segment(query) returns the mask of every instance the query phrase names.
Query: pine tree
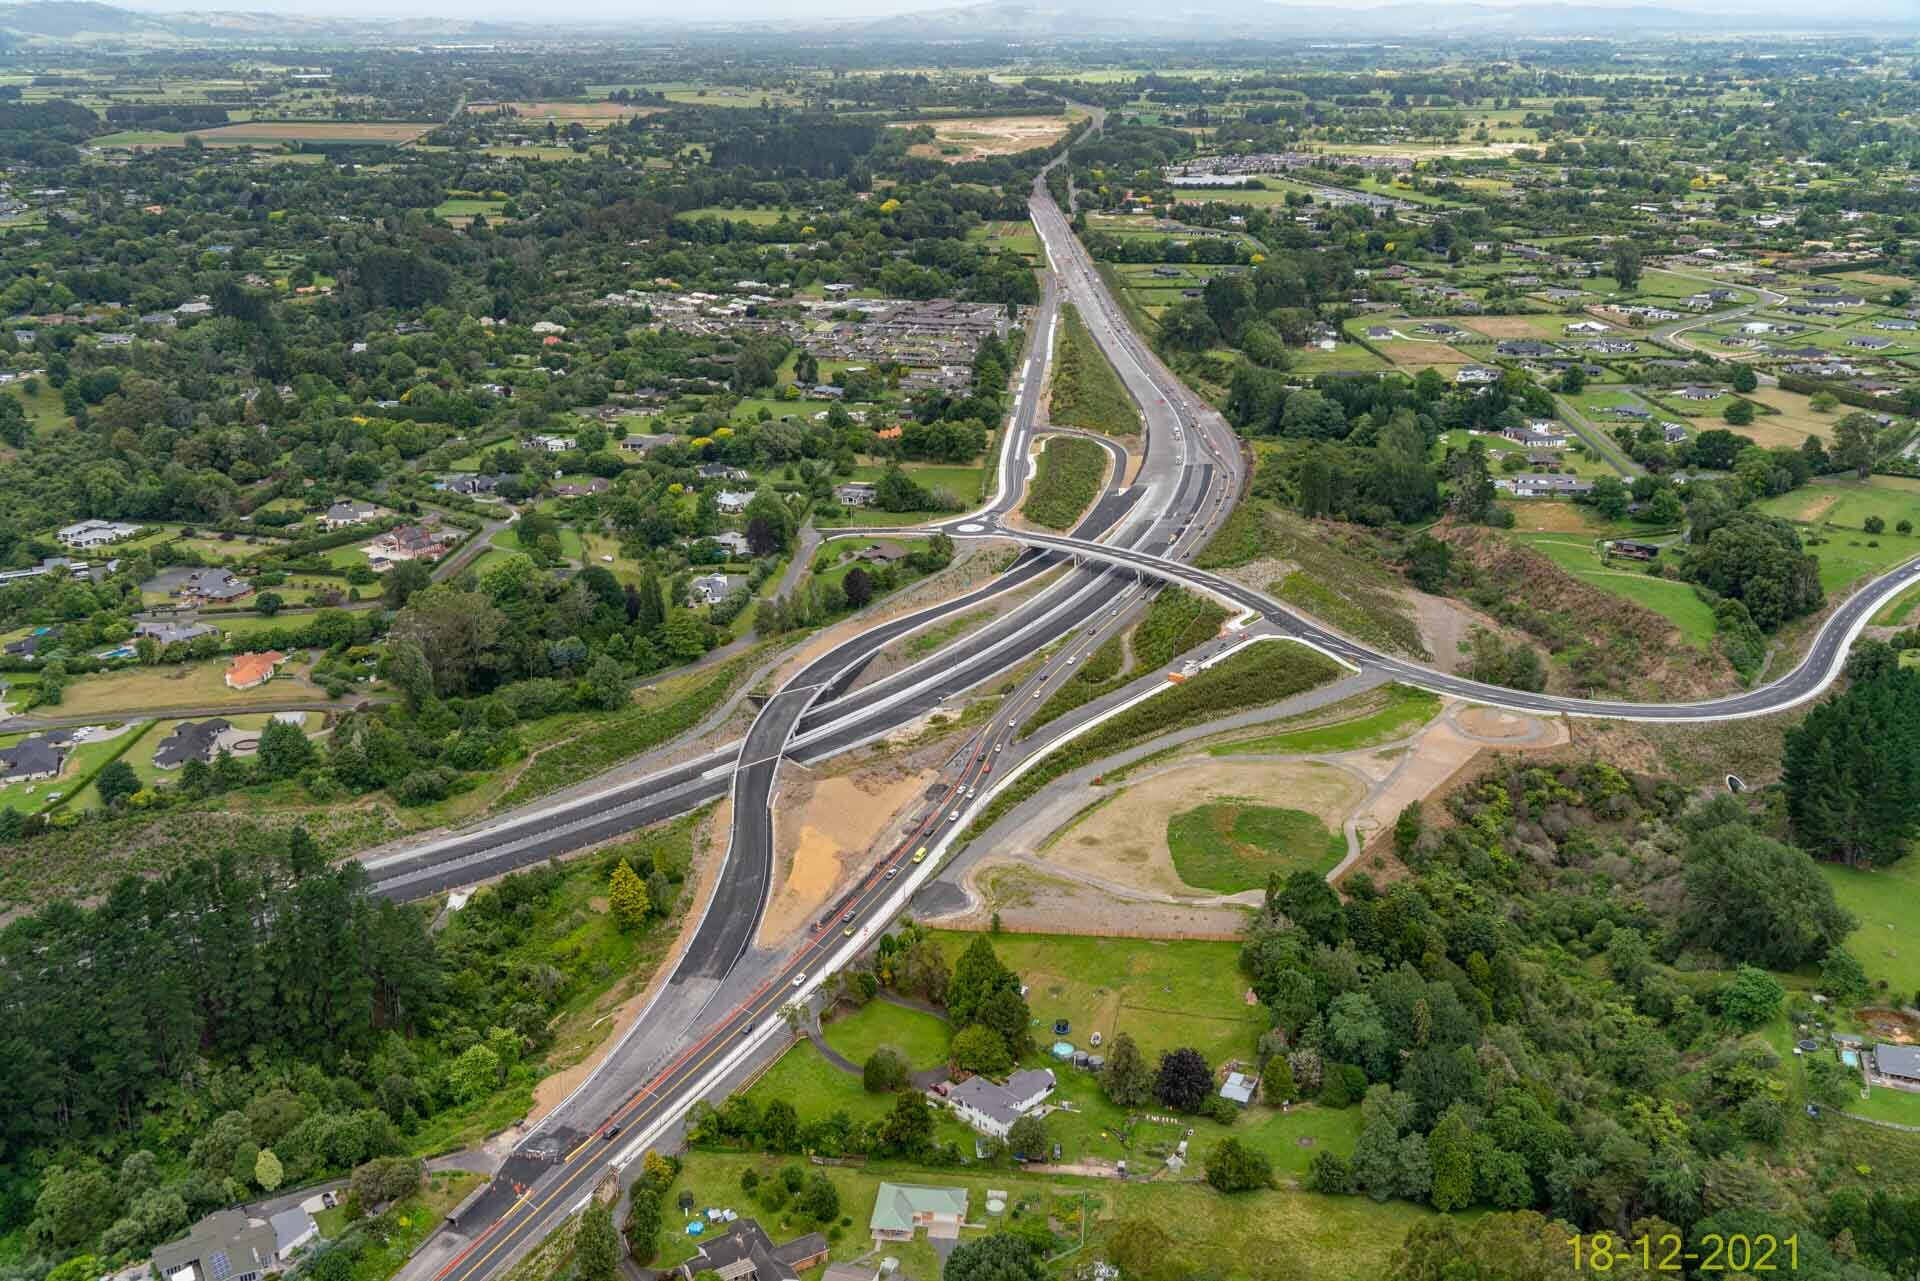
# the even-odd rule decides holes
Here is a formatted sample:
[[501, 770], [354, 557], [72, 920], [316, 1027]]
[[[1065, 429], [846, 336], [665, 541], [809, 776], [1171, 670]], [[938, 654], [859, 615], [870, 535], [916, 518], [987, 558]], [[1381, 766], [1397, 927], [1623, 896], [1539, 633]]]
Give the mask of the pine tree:
[[1431, 1173], [1430, 1200], [1436, 1210], [1447, 1212], [1463, 1208], [1472, 1202], [1474, 1185], [1471, 1131], [1457, 1109], [1448, 1109], [1426, 1140]]
[[609, 1208], [595, 1197], [583, 1213], [575, 1241], [574, 1274], [578, 1281], [614, 1281], [618, 1271], [617, 1261], [618, 1239]]
[[609, 906], [622, 929], [637, 929], [644, 925], [653, 907], [645, 885], [627, 862], [622, 859], [616, 862], [609, 882]]
[[1150, 1098], [1154, 1079], [1152, 1071], [1129, 1033], [1123, 1032], [1117, 1035], [1110, 1048], [1107, 1060], [1101, 1070], [1100, 1083], [1110, 1101], [1123, 1108], [1136, 1108]]

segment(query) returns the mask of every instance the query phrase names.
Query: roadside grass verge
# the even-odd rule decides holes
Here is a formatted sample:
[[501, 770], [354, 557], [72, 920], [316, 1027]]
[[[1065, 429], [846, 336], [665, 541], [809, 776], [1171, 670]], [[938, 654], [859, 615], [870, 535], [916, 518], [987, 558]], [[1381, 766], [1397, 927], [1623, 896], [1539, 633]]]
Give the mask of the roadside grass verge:
[[1358, 718], [1263, 735], [1212, 746], [1206, 750], [1213, 756], [1260, 754], [1278, 755], [1339, 753], [1396, 741], [1432, 719], [1440, 711], [1441, 701], [1436, 695], [1412, 687], [1396, 684], [1386, 687], [1387, 705]]
[[1141, 429], [1138, 411], [1108, 358], [1093, 340], [1076, 307], [1069, 303], [1062, 307], [1062, 321], [1049, 404], [1049, 419], [1057, 425], [1074, 426], [1116, 435], [1137, 435]]
[[1023, 506], [1024, 515], [1035, 523], [1049, 529], [1064, 530], [1071, 528], [1094, 500], [1105, 472], [1106, 451], [1096, 443], [1082, 438], [1056, 437], [1047, 442], [1042, 453], [1035, 478]]

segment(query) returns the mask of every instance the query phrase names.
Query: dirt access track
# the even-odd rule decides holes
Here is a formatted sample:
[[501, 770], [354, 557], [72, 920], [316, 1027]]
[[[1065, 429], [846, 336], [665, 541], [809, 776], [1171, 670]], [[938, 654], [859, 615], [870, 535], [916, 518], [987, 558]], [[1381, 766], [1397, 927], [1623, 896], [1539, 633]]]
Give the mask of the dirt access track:
[[832, 899], [849, 874], [862, 865], [878, 841], [927, 789], [937, 776], [933, 771], [883, 768], [819, 777], [792, 763], [783, 771], [775, 808], [775, 890], [756, 942], [771, 947], [809, 923]]
[[931, 144], [916, 144], [910, 148], [910, 154], [941, 159], [953, 164], [997, 156], [1011, 155], [1048, 146], [1065, 136], [1076, 120], [1066, 115], [1052, 116], [1017, 116], [922, 120], [893, 122], [891, 128], [932, 127], [936, 140]]

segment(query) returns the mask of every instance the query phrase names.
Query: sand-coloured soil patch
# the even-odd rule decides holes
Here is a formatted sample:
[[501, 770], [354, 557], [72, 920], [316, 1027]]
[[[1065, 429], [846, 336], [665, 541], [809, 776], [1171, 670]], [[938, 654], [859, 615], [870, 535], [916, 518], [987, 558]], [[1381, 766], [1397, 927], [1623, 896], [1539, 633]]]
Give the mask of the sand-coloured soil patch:
[[1536, 718], [1498, 708], [1472, 707], [1459, 712], [1455, 718], [1459, 727], [1474, 737], [1502, 740], [1533, 737], [1538, 732], [1540, 723]]
[[1139, 778], [1062, 831], [1041, 855], [1050, 866], [1132, 888], [1164, 895], [1205, 897], [1209, 892], [1184, 883], [1174, 865], [1167, 837], [1168, 820], [1213, 800], [1244, 799], [1256, 804], [1282, 806], [1312, 814], [1335, 831], [1364, 796], [1364, 784], [1343, 768], [1314, 761], [1233, 761], [1210, 758], [1202, 762], [1175, 764]]
[[905, 121], [891, 123], [891, 128], [914, 128], [929, 125], [935, 132], [935, 143], [917, 144], [910, 148], [911, 154], [938, 158], [953, 163], [1018, 153], [1048, 146], [1065, 136], [1075, 121], [1065, 115], [1051, 116], [1016, 116]]
[[1393, 364], [1405, 368], [1420, 368], [1428, 365], [1439, 366], [1475, 363], [1474, 357], [1448, 344], [1413, 340], [1373, 340], [1372, 345]]
[[810, 922], [833, 897], [846, 875], [867, 862], [877, 841], [927, 789], [935, 776], [931, 771], [910, 772], [891, 769], [813, 779], [805, 777], [783, 785], [775, 819], [776, 866], [774, 899], [759, 931], [759, 940], [770, 945]]

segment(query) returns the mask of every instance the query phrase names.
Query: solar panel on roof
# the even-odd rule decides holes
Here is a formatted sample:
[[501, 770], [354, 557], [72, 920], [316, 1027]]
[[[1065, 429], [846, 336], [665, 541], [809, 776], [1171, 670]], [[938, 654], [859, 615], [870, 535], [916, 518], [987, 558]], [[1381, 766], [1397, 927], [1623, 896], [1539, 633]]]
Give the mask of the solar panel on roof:
[[209, 1255], [207, 1261], [211, 1271], [211, 1281], [229, 1281], [233, 1270], [228, 1256], [225, 1251], [215, 1251]]

